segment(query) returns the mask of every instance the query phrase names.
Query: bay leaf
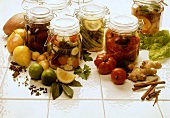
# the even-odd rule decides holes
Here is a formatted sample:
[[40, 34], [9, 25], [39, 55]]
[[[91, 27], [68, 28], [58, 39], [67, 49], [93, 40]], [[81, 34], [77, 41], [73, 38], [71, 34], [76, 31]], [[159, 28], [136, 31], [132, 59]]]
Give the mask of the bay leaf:
[[75, 80], [69, 84], [69, 86], [76, 87], [82, 87], [81, 83], [78, 81]]
[[53, 99], [54, 100], [59, 97], [62, 93], [63, 89], [60, 84], [61, 83], [55, 82], [53, 82], [51, 86], [52, 95]]
[[72, 98], [74, 93], [73, 89], [71, 88], [67, 85], [61, 83], [61, 85], [65, 93], [68, 97]]

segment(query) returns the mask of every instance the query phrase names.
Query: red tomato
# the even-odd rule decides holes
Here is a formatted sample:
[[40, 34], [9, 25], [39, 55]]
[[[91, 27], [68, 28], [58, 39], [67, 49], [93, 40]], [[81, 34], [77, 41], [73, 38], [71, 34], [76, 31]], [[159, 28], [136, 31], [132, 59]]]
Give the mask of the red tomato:
[[116, 68], [112, 70], [111, 74], [111, 78], [114, 84], [115, 84], [119, 85], [124, 84], [125, 81], [127, 76], [126, 74], [127, 74], [125, 70], [121, 68]]
[[103, 54], [98, 54], [95, 60], [94, 59], [94, 64], [95, 64], [97, 68], [99, 73], [102, 74], [110, 74], [112, 70], [116, 67], [116, 61], [112, 55], [111, 54], [101, 53]]

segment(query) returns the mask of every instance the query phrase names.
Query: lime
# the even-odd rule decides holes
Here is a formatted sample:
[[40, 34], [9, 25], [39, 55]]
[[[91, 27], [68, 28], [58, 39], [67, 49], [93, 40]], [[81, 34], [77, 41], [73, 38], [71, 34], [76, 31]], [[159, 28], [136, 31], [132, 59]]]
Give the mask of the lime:
[[39, 64], [36, 62], [32, 64], [31, 65], [29, 68], [29, 74], [31, 78], [36, 80], [41, 79], [41, 75], [43, 71], [43, 67]]
[[99, 30], [102, 26], [102, 24], [101, 20], [84, 20], [83, 23], [87, 30], [91, 31], [95, 31]]
[[55, 83], [56, 79], [56, 75], [55, 71], [51, 68], [48, 68], [44, 70], [41, 76], [42, 83], [47, 86], [51, 86], [54, 81]]
[[57, 79], [61, 82], [65, 84], [71, 83], [74, 79], [75, 81], [76, 76], [75, 75], [64, 70], [60, 68], [57, 68], [56, 72], [57, 76]]

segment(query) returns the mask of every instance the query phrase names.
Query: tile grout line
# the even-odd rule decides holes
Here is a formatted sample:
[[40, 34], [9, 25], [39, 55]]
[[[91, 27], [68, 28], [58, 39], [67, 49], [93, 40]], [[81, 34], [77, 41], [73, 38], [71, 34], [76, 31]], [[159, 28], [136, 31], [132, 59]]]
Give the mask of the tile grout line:
[[104, 118], [106, 118], [106, 114], [105, 110], [104, 101], [103, 95], [102, 84], [100, 75], [99, 73], [100, 83], [100, 88], [101, 94], [102, 100], [101, 98], [102, 102], [102, 106], [104, 115]]
[[159, 100], [157, 104], [159, 110], [162, 117], [163, 118], [164, 118], [162, 111], [159, 105]]

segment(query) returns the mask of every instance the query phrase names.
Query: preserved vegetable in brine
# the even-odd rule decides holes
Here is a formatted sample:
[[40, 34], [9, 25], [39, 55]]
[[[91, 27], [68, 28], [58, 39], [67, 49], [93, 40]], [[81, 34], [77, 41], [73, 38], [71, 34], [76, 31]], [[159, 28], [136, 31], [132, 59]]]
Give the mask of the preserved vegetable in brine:
[[113, 56], [118, 62], [124, 60], [131, 62], [135, 61], [137, 58], [139, 54], [140, 39], [139, 38], [138, 33], [137, 31], [139, 26], [138, 21], [138, 20], [135, 16], [129, 15], [116, 15], [118, 16], [114, 16], [110, 17], [110, 20], [108, 26], [108, 31], [107, 29], [105, 36], [106, 40], [105, 42], [106, 52], [113, 55]]
[[81, 28], [80, 32], [82, 36], [82, 43], [83, 49], [87, 50], [88, 51], [99, 51], [103, 49], [104, 47], [104, 25], [105, 27], [104, 19], [108, 12], [106, 8], [95, 4], [87, 4], [80, 7], [80, 10], [77, 15], [80, 21], [81, 26], [80, 30]]
[[143, 20], [142, 33], [151, 34], [153, 34], [159, 31], [161, 24], [162, 15], [164, 8], [162, 4], [164, 2], [161, 0], [134, 0], [134, 3], [132, 7], [132, 14], [138, 18], [138, 19], [142, 19]]
[[39, 6], [32, 6], [27, 8], [27, 13], [25, 17], [26, 25], [25, 27], [26, 31], [26, 36], [25, 45], [26, 45], [33, 51], [37, 51], [41, 53], [47, 52], [46, 51], [46, 47], [44, 45], [47, 39], [48, 35], [47, 30], [48, 32], [48, 28], [47, 28], [50, 24], [50, 22], [53, 17], [52, 11], [47, 7], [42, 5], [37, 5]]
[[136, 57], [137, 58], [139, 54], [139, 49], [140, 41], [138, 36], [131, 34], [133, 35], [121, 35], [112, 31], [109, 29], [108, 31], [107, 29], [106, 36], [106, 51], [107, 53], [111, 53], [117, 61], [119, 61], [126, 60], [131, 62], [135, 61]]
[[[73, 17], [60, 17], [58, 18], [54, 18], [51, 22], [51, 28], [50, 26], [47, 42], [47, 51], [49, 54], [49, 58], [51, 67], [55, 68], [59, 67], [65, 70], [70, 71], [68, 70], [73, 70], [79, 66], [81, 59], [81, 52], [82, 48], [81, 43], [81, 36], [79, 32], [80, 30], [78, 19], [77, 19]], [[62, 24], [66, 22], [68, 23], [66, 24]]]

